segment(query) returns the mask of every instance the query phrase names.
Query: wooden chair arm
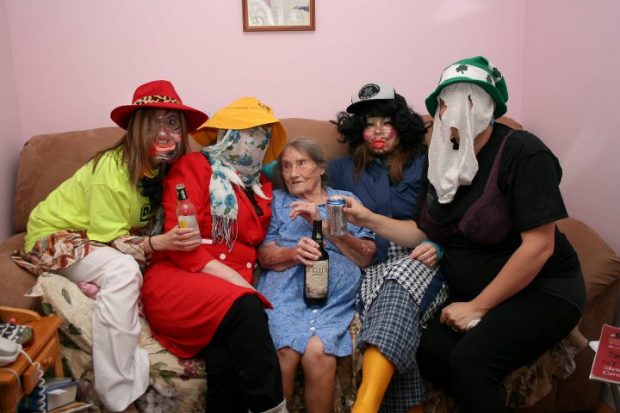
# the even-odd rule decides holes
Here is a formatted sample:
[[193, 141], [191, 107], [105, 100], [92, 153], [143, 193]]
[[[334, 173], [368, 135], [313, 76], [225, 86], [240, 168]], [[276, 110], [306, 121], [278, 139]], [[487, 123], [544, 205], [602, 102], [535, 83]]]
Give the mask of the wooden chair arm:
[[7, 322], [11, 319], [14, 318], [17, 324], [24, 324], [33, 321], [40, 320], [41, 316], [36, 312], [31, 310], [20, 308], [5, 306], [0, 306], [0, 319], [3, 322]]

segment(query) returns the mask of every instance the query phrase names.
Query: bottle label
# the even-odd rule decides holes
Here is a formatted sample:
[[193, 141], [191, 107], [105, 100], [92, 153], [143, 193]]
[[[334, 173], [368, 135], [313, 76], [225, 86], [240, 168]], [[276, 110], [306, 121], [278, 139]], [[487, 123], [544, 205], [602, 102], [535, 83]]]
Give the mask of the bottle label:
[[310, 299], [321, 299], [326, 297], [328, 292], [328, 279], [329, 263], [327, 259], [323, 261], [318, 261], [314, 264], [306, 267], [305, 296]]
[[199, 228], [197, 220], [195, 215], [180, 215], [182, 216], [178, 216], [178, 224], [180, 228], [188, 228], [197, 229]]

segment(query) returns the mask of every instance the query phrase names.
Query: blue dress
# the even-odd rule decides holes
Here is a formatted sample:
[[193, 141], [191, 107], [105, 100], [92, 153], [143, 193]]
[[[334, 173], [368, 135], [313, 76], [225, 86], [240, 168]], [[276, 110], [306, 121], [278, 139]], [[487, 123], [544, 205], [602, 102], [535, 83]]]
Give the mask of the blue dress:
[[[352, 354], [352, 341], [347, 329], [355, 313], [355, 300], [361, 277], [361, 270], [330, 242], [326, 241], [325, 246], [330, 258], [329, 293], [327, 302], [322, 308], [307, 308], [303, 298], [304, 266], [300, 264], [282, 271], [268, 270], [262, 272], [256, 288], [273, 304], [273, 310], [267, 310], [270, 330], [276, 349], [289, 347], [300, 354], [304, 353], [308, 342], [312, 336], [318, 336], [323, 343], [325, 352], [340, 357]], [[281, 247], [294, 248], [302, 236], [310, 237], [312, 233], [312, 225], [301, 217], [290, 220], [291, 203], [300, 199], [291, 195], [287, 191], [278, 190], [273, 192], [272, 218], [264, 244], [274, 242]], [[349, 223], [349, 232], [357, 238], [373, 238], [372, 232]], [[355, 196], [348, 192], [326, 188], [328, 196], [339, 195]], [[319, 211], [325, 220], [327, 216], [325, 205], [319, 205]]]

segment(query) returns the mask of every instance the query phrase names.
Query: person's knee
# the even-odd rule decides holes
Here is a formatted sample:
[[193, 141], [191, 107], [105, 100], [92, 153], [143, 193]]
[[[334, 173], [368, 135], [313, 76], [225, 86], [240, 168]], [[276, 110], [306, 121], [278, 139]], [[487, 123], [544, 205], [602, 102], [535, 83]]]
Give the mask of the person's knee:
[[336, 358], [332, 355], [325, 353], [323, 342], [316, 336], [311, 338], [302, 357], [302, 364], [305, 370], [317, 370], [315, 369], [323, 370], [327, 368], [335, 368], [336, 362]]
[[325, 354], [324, 349], [324, 345], [320, 338], [316, 336], [311, 337], [305, 350], [304, 355], [309, 358], [313, 358], [315, 359], [323, 357]]
[[483, 352], [464, 349], [457, 347], [450, 353], [449, 364], [450, 376], [454, 388], [468, 393], [479, 387], [483, 383], [487, 383], [493, 380], [493, 370], [488, 359]]
[[116, 286], [123, 285], [130, 285], [132, 284], [140, 286], [142, 282], [142, 275], [138, 264], [132, 256], [120, 253], [111, 259], [105, 264], [106, 280], [108, 283], [112, 283]]
[[236, 311], [242, 314], [255, 315], [260, 314], [261, 316], [265, 314], [261, 303], [259, 299], [255, 295], [251, 294], [246, 294], [236, 299], [231, 308], [231, 310]]

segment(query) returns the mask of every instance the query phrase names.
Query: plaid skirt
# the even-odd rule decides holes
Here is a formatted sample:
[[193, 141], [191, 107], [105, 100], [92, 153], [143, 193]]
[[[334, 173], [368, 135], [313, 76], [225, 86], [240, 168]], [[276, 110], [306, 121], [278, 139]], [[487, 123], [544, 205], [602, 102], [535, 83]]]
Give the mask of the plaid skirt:
[[426, 395], [426, 383], [420, 375], [416, 360], [416, 354], [420, 340], [422, 325], [428, 321], [447, 298], [447, 288], [440, 272], [436, 269], [430, 268], [418, 261], [409, 258], [410, 250], [391, 243], [387, 260], [366, 269], [358, 298], [361, 308], [362, 326], [358, 339], [358, 347], [362, 349], [368, 345], [373, 345], [395, 365], [396, 371], [384, 396], [380, 412], [392, 413], [405, 412], [423, 402]]
[[437, 268], [430, 268], [418, 261], [409, 258], [411, 249], [400, 246], [390, 242], [386, 261], [367, 267], [363, 271], [363, 277], [358, 298], [358, 307], [363, 321], [368, 310], [381, 290], [385, 281], [392, 280], [398, 283], [407, 291], [420, 308], [421, 313], [420, 324], [425, 325], [444, 302], [448, 295], [448, 289], [441, 273]]

